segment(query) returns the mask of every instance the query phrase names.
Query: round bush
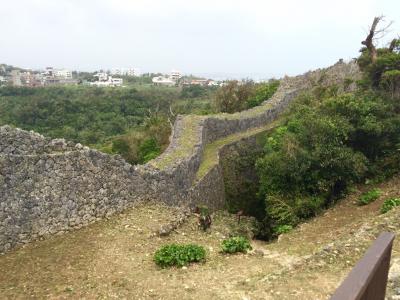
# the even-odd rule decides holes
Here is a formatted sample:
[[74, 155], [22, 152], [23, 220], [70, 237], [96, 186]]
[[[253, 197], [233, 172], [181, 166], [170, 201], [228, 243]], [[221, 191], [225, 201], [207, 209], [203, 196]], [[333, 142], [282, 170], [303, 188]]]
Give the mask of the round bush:
[[222, 245], [222, 252], [227, 253], [235, 253], [239, 252], [246, 253], [247, 251], [252, 249], [250, 242], [247, 238], [243, 237], [232, 237], [227, 239], [223, 240]]
[[155, 252], [154, 256], [154, 260], [156, 264], [164, 268], [167, 267], [176, 266], [181, 267], [187, 265], [192, 262], [200, 262], [205, 260], [206, 253], [205, 249], [201, 246], [196, 245], [192, 244], [183, 245], [173, 244], [168, 244], [170, 245], [165, 245]]

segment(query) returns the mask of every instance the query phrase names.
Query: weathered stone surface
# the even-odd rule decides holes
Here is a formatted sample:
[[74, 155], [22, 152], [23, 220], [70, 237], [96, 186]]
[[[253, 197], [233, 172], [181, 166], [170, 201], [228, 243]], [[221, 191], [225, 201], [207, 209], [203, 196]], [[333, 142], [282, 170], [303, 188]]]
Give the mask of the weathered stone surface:
[[[175, 124], [170, 146], [160, 157], [142, 166], [133, 166], [124, 161], [120, 156], [111, 156], [89, 148], [60, 139], [52, 140], [36, 133], [13, 128], [9, 126], [0, 127], [0, 253], [7, 251], [20, 245], [47, 235], [63, 232], [84, 226], [99, 219], [121, 211], [140, 201], [151, 200], [162, 201], [170, 205], [192, 206], [203, 203], [214, 209], [223, 207], [225, 194], [221, 165], [214, 166], [200, 181], [196, 181], [196, 173], [200, 164], [204, 146], [208, 143], [231, 134], [268, 124], [283, 110], [294, 97], [317, 82], [329, 84], [342, 82], [348, 78], [354, 78], [358, 73], [358, 68], [354, 63], [350, 64], [339, 63], [330, 68], [307, 73], [301, 76], [284, 78], [276, 94], [261, 106], [241, 113], [209, 116], [179, 116]], [[251, 145], [253, 139], [248, 139]], [[187, 124], [192, 124], [190, 129]], [[189, 135], [190, 141], [186, 141]]]

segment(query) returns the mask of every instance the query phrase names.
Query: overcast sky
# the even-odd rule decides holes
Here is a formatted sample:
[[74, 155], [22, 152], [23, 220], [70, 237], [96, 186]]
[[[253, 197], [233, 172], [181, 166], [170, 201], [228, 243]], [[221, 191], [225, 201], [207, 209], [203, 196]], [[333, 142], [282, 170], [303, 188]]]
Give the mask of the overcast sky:
[[199, 1], [185, 0], [0, 0], [0, 62], [28, 68], [43, 68], [47, 66], [84, 70], [110, 69], [120, 67], [137, 67], [146, 72], [167, 72], [175, 68], [185, 73], [202, 74], [216, 74], [245, 77], [264, 77], [299, 74], [311, 69], [331, 65], [340, 58], [349, 59], [358, 55], [361, 40], [366, 36], [366, 31], [374, 16], [383, 14], [395, 22], [388, 38], [400, 32], [400, 0], [291, 0], [203, 0]]

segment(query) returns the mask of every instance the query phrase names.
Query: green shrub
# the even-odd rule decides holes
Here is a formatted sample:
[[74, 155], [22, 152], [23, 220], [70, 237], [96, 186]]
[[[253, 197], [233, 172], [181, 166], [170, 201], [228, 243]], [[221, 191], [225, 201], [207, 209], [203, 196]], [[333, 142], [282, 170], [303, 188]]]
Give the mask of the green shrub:
[[240, 82], [236, 80], [232, 81], [227, 81], [224, 86], [221, 87], [217, 90], [215, 98], [215, 106], [218, 112], [234, 113], [235, 112], [241, 111], [247, 108], [247, 100], [255, 95], [255, 85], [252, 81]]
[[[357, 61], [360, 68], [363, 72], [364, 76], [363, 77], [364, 81], [368, 82], [373, 88], [391, 92], [398, 90], [399, 75], [398, 71], [400, 67], [400, 51], [398, 51], [398, 46], [396, 46], [395, 51], [391, 51], [387, 48], [381, 48], [377, 49], [378, 56], [375, 62], [372, 61], [370, 53], [367, 48], [361, 48], [361, 55]], [[397, 45], [399, 44], [399, 40], [397, 40]]]
[[139, 160], [145, 163], [146, 162], [156, 157], [160, 154], [161, 150], [160, 146], [159, 146], [157, 141], [155, 138], [151, 137], [152, 138], [148, 138], [142, 142], [139, 146], [138, 154], [139, 158]]
[[238, 236], [239, 237], [233, 237], [226, 239], [222, 242], [222, 251], [225, 253], [235, 253], [239, 252], [246, 253], [247, 251], [252, 249], [250, 242], [247, 238]]
[[285, 233], [286, 233], [290, 232], [293, 228], [293, 226], [291, 225], [280, 225], [275, 228], [274, 229], [274, 233], [278, 235]]
[[382, 192], [380, 189], [373, 189], [369, 191], [362, 194], [359, 199], [359, 205], [366, 205], [378, 199]]
[[305, 219], [309, 218], [314, 217], [321, 211], [325, 203], [325, 199], [322, 197], [311, 196], [307, 197], [305, 196], [301, 196], [303, 197], [296, 197], [295, 200], [295, 211], [297, 216], [301, 219]]
[[120, 138], [116, 138], [116, 139], [112, 141], [111, 146], [112, 144], [111, 149], [112, 153], [118, 153], [118, 154], [126, 156], [129, 152], [129, 145], [126, 140]]
[[381, 207], [381, 213], [383, 214], [391, 210], [393, 207], [400, 206], [400, 198], [388, 198], [390, 199], [386, 199]]
[[155, 263], [163, 268], [167, 267], [176, 266], [181, 267], [187, 265], [192, 262], [199, 262], [204, 261], [206, 256], [206, 252], [204, 248], [200, 246], [193, 244], [182, 245], [174, 244], [168, 244], [170, 245], [165, 245], [155, 252], [154, 259]]
[[222, 112], [233, 113], [254, 107], [271, 98], [278, 88], [281, 81], [274, 79], [272, 79], [267, 82], [257, 84], [252, 81], [245, 81], [240, 82], [236, 80], [226, 82], [225, 85], [219, 88], [216, 93], [215, 100], [215, 107], [218, 112]]
[[182, 98], [195, 98], [207, 96], [207, 94], [210, 89], [210, 88], [198, 85], [191, 85], [187, 86], [183, 86], [180, 96]]
[[[170, 127], [168, 119], [163, 116], [153, 116], [149, 118], [146, 118], [142, 126], [138, 126], [134, 127], [126, 133], [117, 137], [111, 139], [110, 146], [111, 153], [115, 154], [119, 154], [126, 160], [132, 164], [141, 164], [145, 163], [161, 154], [163, 150], [167, 147], [169, 143]], [[106, 150], [103, 146], [99, 149]]]
[[204, 205], [200, 205], [199, 207], [198, 205], [198, 212], [201, 216], [205, 216], [210, 215], [210, 211], [208, 207], [209, 206]]
[[272, 79], [265, 83], [259, 84], [256, 86], [255, 95], [247, 100], [247, 108], [251, 108], [259, 105], [266, 100], [270, 99], [276, 91], [278, 89], [280, 82], [279, 80]]
[[297, 224], [299, 220], [295, 212], [295, 208], [289, 200], [278, 196], [268, 196], [267, 194], [266, 201], [266, 212], [270, 219], [273, 227], [286, 224], [295, 225]]

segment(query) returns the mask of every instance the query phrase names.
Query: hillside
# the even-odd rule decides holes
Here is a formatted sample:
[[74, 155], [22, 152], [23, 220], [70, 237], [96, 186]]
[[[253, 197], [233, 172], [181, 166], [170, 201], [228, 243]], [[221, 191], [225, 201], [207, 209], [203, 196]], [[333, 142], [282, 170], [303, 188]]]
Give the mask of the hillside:
[[[70, 141], [48, 138], [36, 133], [6, 126], [0, 127], [0, 181], [3, 187], [0, 192], [4, 214], [0, 214], [0, 223], [4, 229], [0, 239], [0, 252], [4, 252], [23, 244], [41, 237], [83, 226], [131, 207], [142, 201], [150, 200], [166, 203], [170, 205], [192, 207], [203, 204], [213, 209], [225, 207], [225, 196], [223, 175], [219, 164], [210, 165], [212, 169], [204, 168], [207, 174], [198, 179], [197, 172], [203, 159], [203, 149], [207, 145], [225, 138], [229, 141], [232, 135], [234, 144], [242, 138], [251, 142], [246, 136], [254, 134], [278, 118], [299, 93], [312, 86], [316, 81], [322, 84], [341, 84], [350, 76], [359, 74], [357, 66], [353, 63], [348, 64], [340, 62], [329, 68], [316, 70], [299, 76], [285, 78], [273, 96], [261, 105], [248, 110], [231, 114], [219, 114], [204, 116], [193, 115], [177, 116], [169, 146], [160, 156], [144, 165], [132, 165], [120, 156], [112, 156]], [[157, 126], [150, 126], [155, 133], [160, 133]], [[146, 143], [146, 149], [152, 147]]]
[[400, 300], [400, 13], [400, 1], [240, 1], [140, 1], [122, 0], [80, 1], [21, 0], [3, 1], [0, 73], [0, 300], [53, 299], [268, 300]]
[[[102, 147], [102, 151], [127, 155], [112, 155], [62, 139], [54, 139], [9, 126], [0, 126], [0, 248], [1, 258], [0, 292], [7, 298], [93, 298], [294, 299], [325, 299], [330, 295], [381, 231], [399, 232], [399, 204], [400, 121], [398, 96], [399, 42], [395, 38], [393, 47], [381, 48], [375, 56], [370, 48], [363, 48], [357, 60], [346, 63], [341, 60], [329, 68], [316, 70], [294, 77], [285, 77], [272, 87], [263, 86], [270, 99], [238, 97], [247, 91], [247, 84], [229, 83], [217, 91], [218, 100], [246, 100], [232, 106], [223, 104], [225, 113], [177, 116], [168, 142], [170, 118], [150, 115], [141, 130], [123, 133]], [[240, 236], [248, 236], [254, 249], [249, 253], [229, 256], [221, 253], [221, 244], [228, 236], [249, 246], [250, 241]], [[396, 240], [393, 252], [393, 265], [387, 294], [394, 299], [399, 299], [399, 245]], [[184, 265], [186, 260], [201, 261], [206, 251], [206, 262], [181, 268], [160, 269], [152, 259], [157, 249], [157, 264]], [[211, 231], [199, 231], [197, 221], [210, 222], [209, 212], [213, 213]], [[258, 105], [242, 110], [249, 99]], [[381, 214], [384, 205], [394, 209]], [[241, 223], [228, 211], [243, 217]], [[31, 114], [36, 118], [43, 112], [38, 104], [39, 112]], [[102, 128], [102, 122], [98, 119], [97, 127]], [[123, 105], [117, 109], [128, 109]]]
[[[388, 230], [399, 234], [400, 209], [395, 209], [383, 215], [379, 215], [379, 208], [386, 197], [399, 197], [400, 177], [395, 177], [385, 183], [377, 185], [384, 192], [378, 200], [368, 206], [359, 206], [355, 203], [361, 193], [372, 186], [358, 186], [356, 191], [344, 198], [338, 205], [281, 237], [277, 241], [269, 243], [258, 241], [252, 241], [254, 252], [230, 256], [219, 253], [220, 243], [236, 226], [236, 216], [220, 213], [214, 215], [214, 223], [210, 232], [204, 233], [197, 228], [196, 217], [192, 216], [172, 234], [166, 237], [157, 237], [152, 234], [162, 225], [169, 222], [173, 216], [179, 215], [179, 210], [154, 203], [142, 204], [121, 214], [79, 230], [28, 244], [21, 249], [0, 257], [0, 295], [8, 299], [45, 298], [104, 298], [207, 299], [326, 299], [335, 289], [380, 231]], [[205, 264], [194, 265], [181, 269], [159, 269], [152, 260], [153, 253], [159, 246], [171, 242], [197, 243], [207, 248], [207, 260]], [[400, 262], [400, 243], [397, 238], [394, 243], [391, 279], [388, 289], [390, 295], [399, 294], [400, 280], [399, 268]]]

